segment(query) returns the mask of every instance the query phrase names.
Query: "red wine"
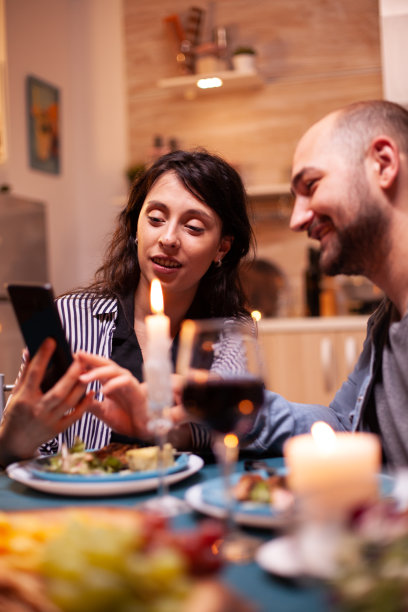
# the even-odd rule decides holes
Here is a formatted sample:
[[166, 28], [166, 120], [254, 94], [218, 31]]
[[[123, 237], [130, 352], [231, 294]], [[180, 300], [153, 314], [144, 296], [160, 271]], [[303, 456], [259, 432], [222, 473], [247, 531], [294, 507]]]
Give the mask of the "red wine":
[[[201, 383], [193, 381], [187, 382], [184, 388], [182, 398], [184, 408], [190, 414], [204, 422], [214, 430], [221, 433], [236, 432], [239, 421], [252, 422], [258, 409], [262, 405], [264, 397], [264, 388], [263, 381], [259, 379], [240, 379], [217, 379]], [[244, 433], [239, 427], [240, 433]]]

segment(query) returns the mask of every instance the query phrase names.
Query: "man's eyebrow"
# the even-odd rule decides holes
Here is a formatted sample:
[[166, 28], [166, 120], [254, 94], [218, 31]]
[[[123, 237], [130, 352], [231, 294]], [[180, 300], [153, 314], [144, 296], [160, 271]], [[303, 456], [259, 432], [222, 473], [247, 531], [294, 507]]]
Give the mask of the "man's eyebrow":
[[306, 174], [310, 171], [314, 171], [316, 169], [313, 167], [305, 167], [296, 174], [291, 181], [291, 192], [294, 196], [295, 195], [297, 188], [299, 184], [303, 179], [305, 174]]
[[305, 170], [306, 169], [303, 169], [300, 171], [292, 178], [291, 183], [291, 194], [295, 196], [298, 184], [302, 180]]

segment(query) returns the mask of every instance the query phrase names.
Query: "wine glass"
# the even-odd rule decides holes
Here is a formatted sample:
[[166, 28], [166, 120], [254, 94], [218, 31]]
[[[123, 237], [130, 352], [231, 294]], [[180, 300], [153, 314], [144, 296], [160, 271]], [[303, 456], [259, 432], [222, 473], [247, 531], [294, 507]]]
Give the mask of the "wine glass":
[[238, 455], [240, 443], [252, 429], [258, 408], [263, 404], [264, 395], [263, 368], [253, 322], [252, 320], [220, 319], [208, 319], [195, 321], [188, 320], [184, 321], [181, 328], [176, 371], [184, 377], [182, 400], [184, 408], [193, 418], [207, 425], [211, 429], [214, 454], [223, 472], [225, 496], [225, 515], [227, 534], [221, 546], [221, 554], [230, 561], [240, 562], [252, 558], [259, 543], [258, 539], [246, 535], [234, 524], [231, 477]]

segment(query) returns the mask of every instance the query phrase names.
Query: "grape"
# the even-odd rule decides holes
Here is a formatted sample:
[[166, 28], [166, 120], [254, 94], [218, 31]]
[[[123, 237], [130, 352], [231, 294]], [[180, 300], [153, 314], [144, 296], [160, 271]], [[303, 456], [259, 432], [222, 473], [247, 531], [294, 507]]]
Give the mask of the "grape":
[[147, 612], [161, 610], [178, 611], [189, 592], [191, 583], [186, 571], [186, 561], [180, 550], [164, 545], [155, 547], [148, 551], [141, 547], [142, 539], [128, 529], [114, 528], [107, 526], [83, 524], [79, 522], [71, 522], [60, 536], [48, 542], [45, 547], [42, 571], [46, 577], [50, 598], [65, 612], [120, 612], [140, 609]]

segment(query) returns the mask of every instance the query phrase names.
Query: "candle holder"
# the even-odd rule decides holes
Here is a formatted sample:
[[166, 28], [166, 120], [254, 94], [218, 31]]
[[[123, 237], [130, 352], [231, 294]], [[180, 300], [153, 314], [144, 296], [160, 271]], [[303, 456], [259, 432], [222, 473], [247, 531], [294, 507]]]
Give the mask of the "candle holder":
[[141, 510], [155, 512], [165, 516], [172, 516], [191, 511], [187, 503], [183, 500], [169, 494], [166, 478], [166, 471], [164, 447], [167, 441], [167, 436], [172, 424], [170, 419], [166, 416], [166, 412], [172, 404], [171, 373], [171, 359], [159, 359], [147, 359], [144, 365], [144, 377], [147, 384], [148, 394], [148, 411], [149, 417], [148, 428], [152, 433], [159, 448], [158, 457], [158, 491], [156, 496], [138, 506]]
[[149, 418], [148, 427], [154, 436], [159, 449], [158, 458], [158, 496], [141, 505], [143, 509], [158, 512], [167, 516], [171, 516], [190, 510], [186, 502], [174, 496], [169, 495], [166, 479], [166, 467], [164, 463], [164, 446], [167, 440], [167, 436], [172, 424], [170, 419], [166, 415], [166, 411], [173, 405], [173, 395], [171, 383], [172, 365], [170, 354], [171, 341], [170, 336], [170, 320], [163, 312], [163, 296], [160, 281], [154, 279], [151, 286], [151, 306], [154, 314], [146, 317], [147, 343], [146, 358], [144, 364], [144, 379], [147, 385], [148, 413]]

